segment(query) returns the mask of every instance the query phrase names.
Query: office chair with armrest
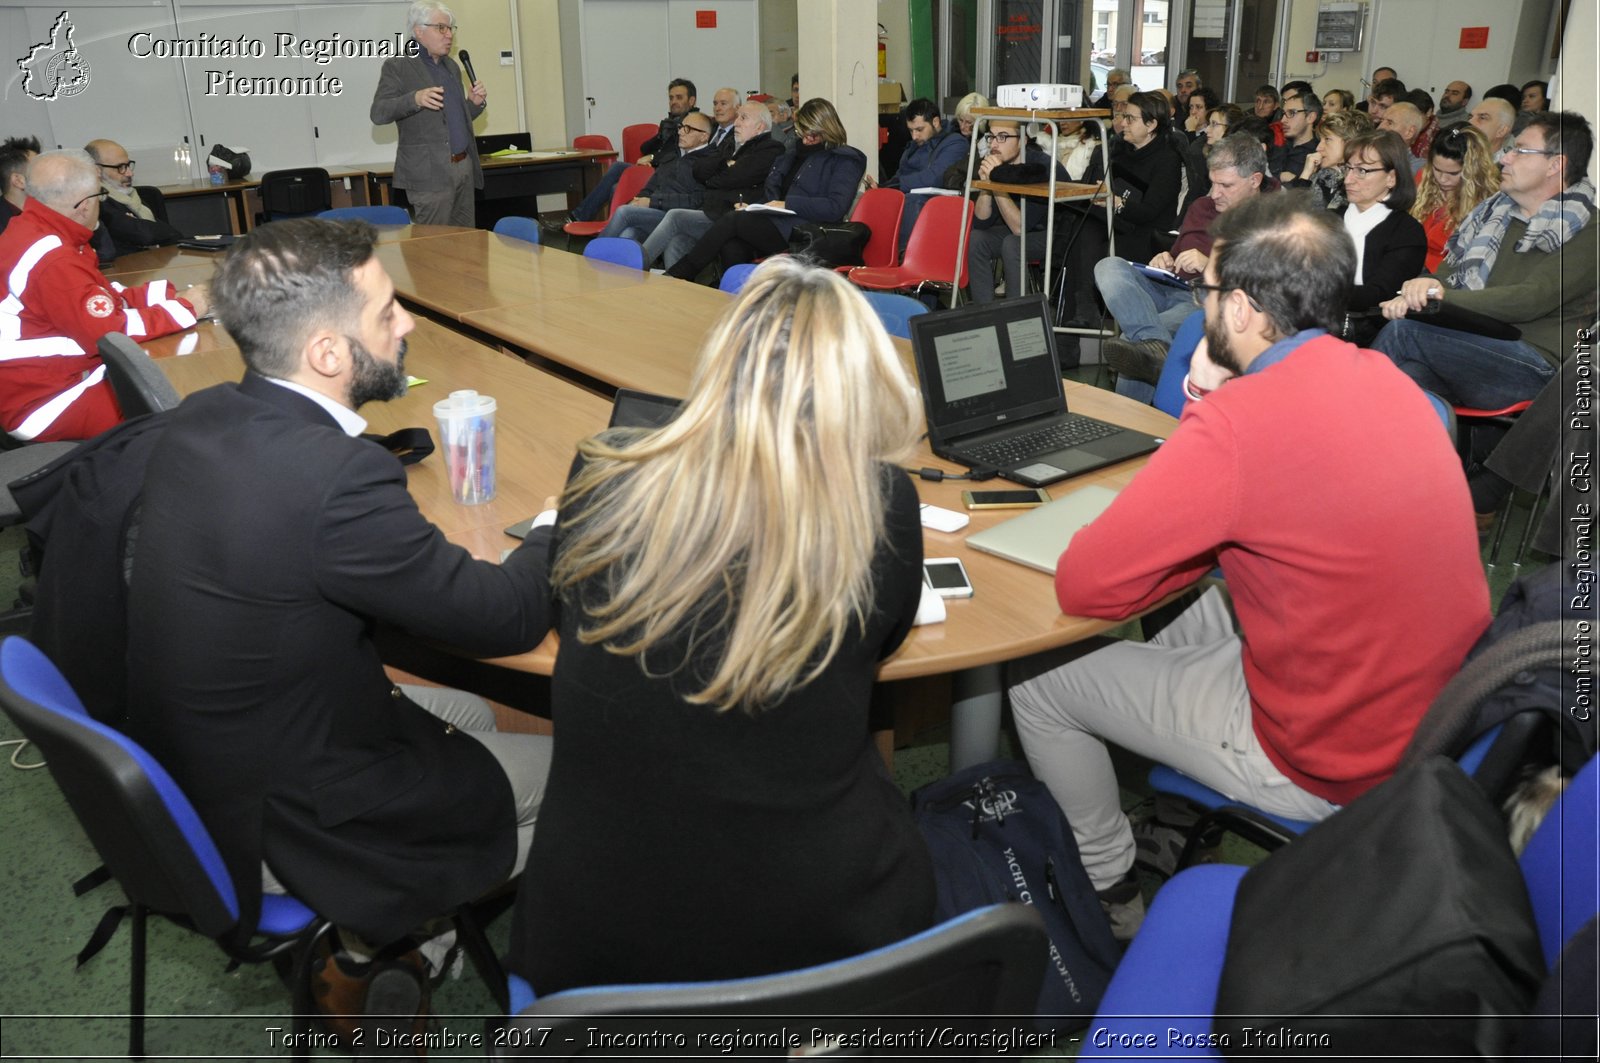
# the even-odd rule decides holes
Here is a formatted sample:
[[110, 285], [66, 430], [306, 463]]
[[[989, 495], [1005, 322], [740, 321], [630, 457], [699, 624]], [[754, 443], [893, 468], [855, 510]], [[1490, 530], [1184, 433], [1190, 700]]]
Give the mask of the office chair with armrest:
[[[907, 939], [852, 958], [781, 974], [723, 981], [571, 989], [534, 1001], [525, 981], [513, 979], [513, 1015], [506, 1031], [505, 1057], [576, 1058], [582, 1056], [616, 1056], [616, 1047], [590, 1048], [608, 1034], [634, 1032], [672, 1019], [689, 1018], [694, 1032], [776, 1036], [798, 1028], [847, 1037], [858, 1033], [864, 1016], [885, 1030], [990, 1030], [986, 1017], [1030, 1015], [1035, 1007], [1050, 948], [1042, 918], [1030, 905], [1010, 903], [973, 910]], [[892, 1047], [845, 1047], [844, 1055], [896, 1054]], [[639, 1055], [671, 1055], [671, 1049], [650, 1048]]]
[[289, 217], [315, 215], [332, 207], [328, 171], [319, 167], [271, 171], [263, 174], [260, 179], [259, 193], [263, 210], [256, 216], [258, 224]]
[[365, 205], [333, 208], [321, 211], [316, 217], [331, 220], [364, 220], [375, 225], [407, 225], [412, 223], [411, 216], [405, 208], [392, 205]]
[[125, 334], [113, 332], [102, 337], [98, 344], [98, 351], [106, 367], [106, 375], [125, 418], [160, 412], [174, 408], [180, 403], [181, 398], [165, 375], [156, 366], [147, 353]]
[[[263, 893], [260, 913], [252, 933], [242, 933], [237, 895], [225, 863], [194, 807], [167, 772], [143, 747], [109, 725], [94, 720], [52, 662], [25, 638], [12, 637], [0, 642], [0, 707], [40, 751], [90, 842], [129, 901], [126, 913], [131, 916], [130, 1055], [137, 1060], [144, 1054], [146, 922], [152, 913], [211, 938], [236, 962], [274, 962], [290, 973], [294, 1032], [308, 1034], [315, 1009], [309, 977], [318, 944], [334, 927], [294, 897]], [[505, 978], [472, 905], [464, 904], [451, 914], [460, 942], [503, 1013], [508, 1005]], [[77, 960], [81, 966], [107, 943], [123, 917], [124, 909], [113, 907]], [[302, 1046], [295, 1058], [308, 1058]]]
[[[1479, 706], [1494, 693], [1526, 671], [1560, 664], [1571, 651], [1561, 620], [1532, 625], [1503, 640], [1467, 664], [1443, 687], [1419, 722], [1400, 764], [1404, 765], [1433, 754], [1451, 755], [1494, 801], [1502, 800], [1514, 785], [1536, 737], [1545, 731], [1549, 717], [1536, 710], [1522, 712], [1479, 734], [1469, 732]], [[1158, 764], [1149, 772], [1148, 783], [1155, 792], [1185, 799], [1204, 811], [1189, 833], [1177, 869], [1188, 868], [1202, 848], [1212, 847], [1223, 833], [1233, 833], [1268, 851], [1287, 845], [1315, 824], [1274, 815], [1236, 801], [1166, 765]]]
[[640, 123], [624, 126], [622, 133], [622, 148], [623, 162], [634, 163], [642, 156], [642, 145], [657, 134], [659, 126], [651, 123]]
[[493, 232], [525, 241], [537, 245], [541, 243], [540, 227], [536, 219], [519, 216], [509, 215], [498, 219], [493, 228]]
[[644, 267], [642, 246], [636, 241], [618, 237], [596, 237], [584, 248], [583, 257], [624, 266], [642, 271]]

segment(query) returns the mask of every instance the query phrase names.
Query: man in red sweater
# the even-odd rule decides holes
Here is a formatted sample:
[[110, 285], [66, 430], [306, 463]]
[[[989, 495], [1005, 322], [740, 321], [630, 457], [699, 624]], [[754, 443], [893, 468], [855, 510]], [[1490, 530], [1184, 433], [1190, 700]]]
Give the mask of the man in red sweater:
[[[1303, 196], [1255, 196], [1217, 219], [1213, 252], [1195, 292], [1203, 301], [1207, 333], [1186, 383], [1190, 399], [1177, 430], [1102, 516], [1073, 537], [1057, 568], [1056, 589], [1064, 613], [1120, 620], [1134, 616], [1221, 566], [1239, 630], [1215, 587], [1147, 644], [1123, 642], [1085, 655], [1049, 654], [1012, 667], [1010, 695], [1018, 730], [1034, 773], [1049, 786], [1071, 822], [1087, 870], [1122, 938], [1136, 930], [1144, 909], [1132, 872], [1136, 847], [1104, 740], [1170, 765], [1230, 797], [1283, 817], [1318, 819], [1390, 776], [1421, 715], [1489, 622], [1489, 601], [1465, 479], [1447, 434], [1427, 397], [1383, 356], [1336, 339], [1326, 330], [1343, 320], [1355, 250], [1335, 215], [1313, 210]], [[1359, 403], [1361, 430], [1352, 431], [1352, 402]]]
[[91, 240], [99, 219], [101, 190], [98, 167], [83, 150], [45, 152], [31, 160], [27, 173], [27, 200], [22, 211], [0, 234], [0, 280], [6, 293], [0, 304], [0, 427], [20, 442], [87, 439], [122, 420], [95, 346], [108, 332], [122, 332], [138, 341], [190, 328], [208, 311], [204, 287], [189, 288], [179, 297], [164, 279], [131, 289], [107, 280], [99, 270]]

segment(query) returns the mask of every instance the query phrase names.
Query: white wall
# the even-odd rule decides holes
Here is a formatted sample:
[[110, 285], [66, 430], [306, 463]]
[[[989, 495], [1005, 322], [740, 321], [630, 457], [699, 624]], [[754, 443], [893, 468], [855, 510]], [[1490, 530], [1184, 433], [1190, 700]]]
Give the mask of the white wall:
[[803, 98], [824, 97], [833, 103], [845, 126], [851, 144], [867, 154], [869, 172], [876, 172], [877, 139], [876, 6], [856, 0], [796, 0], [800, 56], [801, 94]]

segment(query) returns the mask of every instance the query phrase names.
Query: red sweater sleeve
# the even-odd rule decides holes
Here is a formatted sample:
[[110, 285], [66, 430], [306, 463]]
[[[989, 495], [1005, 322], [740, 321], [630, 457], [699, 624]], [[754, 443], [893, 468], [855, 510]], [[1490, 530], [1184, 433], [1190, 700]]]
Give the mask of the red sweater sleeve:
[[1180, 431], [1175, 431], [1106, 511], [1092, 523], [1076, 533], [1057, 566], [1056, 593], [1064, 614], [1124, 620], [1199, 579], [1217, 564], [1216, 548], [1228, 539], [1239, 505], [1237, 445], [1226, 417], [1204, 403], [1192, 403], [1184, 410]]

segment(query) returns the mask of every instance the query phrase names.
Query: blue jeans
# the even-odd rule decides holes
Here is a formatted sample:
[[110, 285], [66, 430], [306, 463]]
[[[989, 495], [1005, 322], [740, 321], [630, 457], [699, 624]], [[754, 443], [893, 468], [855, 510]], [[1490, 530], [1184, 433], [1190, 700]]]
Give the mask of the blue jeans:
[[605, 237], [618, 237], [632, 239], [641, 243], [652, 233], [665, 217], [667, 212], [650, 207], [628, 205], [620, 208], [609, 220], [599, 235]]
[[663, 268], [671, 268], [698, 243], [700, 239], [712, 227], [712, 221], [703, 211], [688, 209], [670, 210], [643, 243], [645, 263], [647, 267], [659, 257], [662, 261]]
[[1483, 409], [1497, 409], [1535, 396], [1556, 371], [1538, 349], [1523, 341], [1498, 340], [1404, 319], [1389, 322], [1379, 333], [1371, 347], [1389, 356], [1403, 372], [1425, 389], [1442, 397], [1451, 404]]
[[1170, 344], [1177, 329], [1195, 308], [1189, 290], [1159, 283], [1142, 275], [1125, 259], [1109, 257], [1099, 261], [1094, 268], [1094, 279], [1102, 298], [1125, 338], [1131, 341], [1153, 340]]
[[574, 220], [587, 221], [596, 219], [599, 214], [610, 202], [617, 184], [621, 176], [632, 164], [619, 161], [611, 165], [594, 188], [571, 213]]

